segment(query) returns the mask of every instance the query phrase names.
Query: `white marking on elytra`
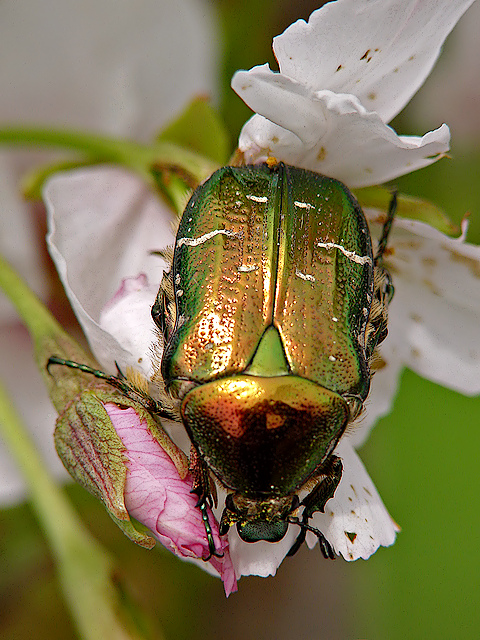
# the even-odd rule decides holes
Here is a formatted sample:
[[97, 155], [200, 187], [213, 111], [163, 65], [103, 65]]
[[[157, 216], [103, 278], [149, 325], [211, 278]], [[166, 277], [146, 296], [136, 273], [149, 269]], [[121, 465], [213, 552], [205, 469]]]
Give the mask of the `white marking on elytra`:
[[335, 356], [331, 355], [330, 354], [329, 359], [331, 362], [335, 362], [337, 358]]
[[258, 265], [240, 265], [237, 270], [240, 272], [250, 272], [258, 270]]
[[252, 201], [260, 203], [264, 203], [268, 201], [268, 197], [266, 196], [256, 196], [247, 194], [246, 197], [248, 199]]
[[228, 237], [240, 237], [241, 234], [239, 232], [235, 232], [231, 230], [222, 229], [218, 229], [207, 233], [202, 235], [197, 238], [181, 238], [177, 240], [177, 247], [180, 247], [184, 245], [191, 246], [198, 246], [218, 235], [224, 235]]
[[320, 242], [316, 245], [320, 248], [331, 249], [335, 248], [339, 250], [349, 259], [358, 264], [364, 265], [366, 264], [373, 265], [372, 260], [370, 256], [361, 256], [352, 251], [347, 250], [341, 245], [331, 242], [326, 242], [324, 243]]
[[180, 274], [176, 274], [175, 279], [175, 283], [176, 285], [180, 284], [181, 278]]
[[313, 282], [315, 282], [315, 277], [311, 275], [303, 273], [297, 269], [295, 269], [295, 275], [302, 279], [306, 281]]
[[314, 205], [304, 202], [298, 201], [294, 201], [294, 204], [296, 207], [305, 209], [310, 210], [315, 208]]
[[335, 322], [338, 322], [338, 318], [334, 316], [333, 318], [332, 316], [332, 320]]

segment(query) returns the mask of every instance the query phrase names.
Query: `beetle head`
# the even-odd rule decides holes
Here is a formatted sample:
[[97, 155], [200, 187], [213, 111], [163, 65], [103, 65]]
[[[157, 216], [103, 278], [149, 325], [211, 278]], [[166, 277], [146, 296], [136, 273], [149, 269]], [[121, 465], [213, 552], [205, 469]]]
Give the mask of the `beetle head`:
[[228, 494], [226, 499], [225, 508], [222, 515], [220, 526], [220, 534], [225, 535], [232, 524], [236, 524], [240, 538], [246, 542], [255, 542], [261, 540], [272, 542], [278, 542], [285, 536], [289, 523], [287, 518], [299, 505], [298, 495], [284, 497], [261, 499], [250, 499], [238, 494]]

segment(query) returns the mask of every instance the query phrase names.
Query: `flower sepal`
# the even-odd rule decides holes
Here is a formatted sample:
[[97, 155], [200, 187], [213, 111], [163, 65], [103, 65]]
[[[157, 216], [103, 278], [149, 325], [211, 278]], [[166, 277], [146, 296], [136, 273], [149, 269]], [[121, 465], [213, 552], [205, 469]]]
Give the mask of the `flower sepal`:
[[[104, 403], [118, 401], [118, 392], [98, 388], [85, 390], [70, 403], [66, 407], [57, 419], [54, 437], [56, 450], [65, 467], [74, 479], [97, 498], [101, 500], [110, 516], [128, 538], [137, 544], [149, 549], [155, 547], [155, 539], [137, 530], [134, 526], [125, 505], [124, 497], [127, 472], [124, 453], [126, 448], [117, 434], [106, 409]], [[132, 405], [128, 398], [122, 398], [122, 404]]]

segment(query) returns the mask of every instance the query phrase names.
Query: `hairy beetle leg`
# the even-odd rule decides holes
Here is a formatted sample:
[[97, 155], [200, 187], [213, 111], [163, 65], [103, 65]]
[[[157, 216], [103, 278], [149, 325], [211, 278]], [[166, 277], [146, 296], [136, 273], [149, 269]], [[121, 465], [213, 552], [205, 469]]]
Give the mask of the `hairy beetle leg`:
[[388, 240], [389, 235], [391, 231], [394, 218], [396, 213], [397, 207], [397, 193], [398, 192], [394, 191], [390, 202], [389, 207], [387, 214], [387, 218], [383, 226], [381, 238], [380, 238], [377, 249], [377, 252], [374, 260], [376, 266], [381, 262], [387, 246]]
[[208, 470], [206, 466], [195, 447], [192, 446], [190, 458], [190, 470], [193, 476], [193, 485], [191, 493], [197, 495], [198, 499], [196, 507], [200, 509], [204, 526], [209, 549], [209, 555], [202, 560], [207, 561], [213, 556], [220, 558], [224, 556], [223, 552], [219, 553], [216, 549], [211, 526], [208, 516], [207, 507], [213, 508], [213, 499], [209, 489], [210, 485], [210, 479]]
[[321, 551], [326, 559], [335, 559], [335, 554], [333, 549], [322, 532], [315, 528], [308, 525], [308, 521], [316, 511], [324, 513], [326, 503], [334, 494], [342, 476], [343, 469], [343, 465], [340, 459], [336, 456], [332, 455], [328, 460], [321, 474], [325, 476], [316, 486], [304, 499], [301, 504], [305, 507], [302, 515], [302, 519], [296, 518], [289, 518], [288, 521], [293, 524], [297, 524], [301, 529], [300, 533], [287, 554], [289, 556], [293, 556], [298, 550], [305, 540], [307, 531], [310, 531], [316, 535], [319, 541]]
[[50, 374], [50, 367], [55, 364], [78, 370], [91, 375], [106, 382], [113, 387], [132, 400], [137, 402], [154, 416], [162, 417], [172, 420], [177, 420], [177, 415], [167, 407], [164, 406], [149, 395], [144, 391], [128, 381], [128, 379], [123, 373], [115, 361], [118, 375], [116, 376], [107, 374], [90, 366], [56, 356], [50, 356], [45, 367]]

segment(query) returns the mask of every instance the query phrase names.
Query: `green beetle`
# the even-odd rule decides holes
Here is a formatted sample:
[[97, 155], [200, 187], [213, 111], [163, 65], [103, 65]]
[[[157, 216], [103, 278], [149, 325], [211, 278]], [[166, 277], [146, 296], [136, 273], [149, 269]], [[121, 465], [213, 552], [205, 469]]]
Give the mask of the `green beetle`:
[[296, 552], [310, 529], [318, 536], [324, 557], [335, 557], [332, 548], [321, 532], [309, 526], [308, 521], [334, 494], [342, 474], [342, 462], [332, 453], [349, 423], [359, 415], [370, 388], [370, 365], [376, 347], [387, 334], [387, 307], [393, 293], [390, 277], [381, 263], [395, 209], [394, 196], [375, 257], [365, 215], [348, 189], [339, 181], [280, 163], [221, 168], [194, 192], [179, 223], [171, 271], [165, 273], [151, 314], [165, 342], [161, 370], [167, 391], [178, 403], [180, 415], [193, 445], [192, 467], [211, 549], [215, 552], [204, 504], [211, 503], [211, 472], [228, 493], [219, 531], [224, 535], [234, 523], [244, 542], [282, 540], [290, 523], [299, 524], [301, 531], [289, 554]]

